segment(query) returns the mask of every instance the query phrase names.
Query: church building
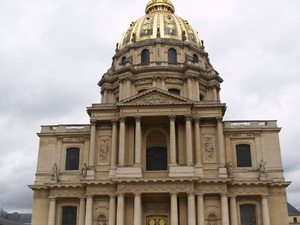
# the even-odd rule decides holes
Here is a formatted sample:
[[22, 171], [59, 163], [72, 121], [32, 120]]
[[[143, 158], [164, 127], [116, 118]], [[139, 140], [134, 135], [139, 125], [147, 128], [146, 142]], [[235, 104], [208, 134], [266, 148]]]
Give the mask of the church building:
[[170, 0], [150, 0], [146, 6], [145, 15], [130, 24], [116, 48], [111, 68], [103, 75], [98, 84], [101, 89], [101, 103], [95, 103], [86, 109], [91, 123], [80, 125], [59, 125], [43, 126], [38, 134], [40, 141], [35, 183], [28, 186], [34, 191], [32, 225], [288, 225], [286, 189], [290, 182], [285, 182], [279, 143], [279, 129], [275, 120], [256, 121], [223, 121], [226, 105], [220, 100], [220, 94], [222, 79], [212, 66], [198, 33], [188, 22], [175, 14], [175, 8]]

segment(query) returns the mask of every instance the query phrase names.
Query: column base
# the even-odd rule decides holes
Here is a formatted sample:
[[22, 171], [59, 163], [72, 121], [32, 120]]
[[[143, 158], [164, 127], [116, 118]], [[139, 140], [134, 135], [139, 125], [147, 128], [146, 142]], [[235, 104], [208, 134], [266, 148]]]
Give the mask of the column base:
[[194, 169], [195, 172], [195, 176], [198, 177], [203, 178], [204, 176], [203, 171], [203, 167], [200, 165], [196, 165]]
[[117, 168], [115, 167], [111, 167], [109, 171], [109, 178], [115, 178], [117, 173]]
[[119, 178], [142, 178], [143, 172], [142, 173], [142, 168], [141, 166], [139, 167], [136, 166], [132, 167], [125, 167], [117, 168], [116, 173], [116, 177]]
[[94, 180], [95, 178], [95, 172], [94, 168], [91, 168], [87, 170], [87, 175], [85, 179], [88, 180]]
[[195, 175], [195, 170], [193, 166], [181, 166], [177, 165], [175, 166], [170, 166], [169, 169], [169, 177], [194, 177]]
[[219, 167], [219, 178], [227, 178], [228, 177], [227, 173], [227, 169], [224, 167]]

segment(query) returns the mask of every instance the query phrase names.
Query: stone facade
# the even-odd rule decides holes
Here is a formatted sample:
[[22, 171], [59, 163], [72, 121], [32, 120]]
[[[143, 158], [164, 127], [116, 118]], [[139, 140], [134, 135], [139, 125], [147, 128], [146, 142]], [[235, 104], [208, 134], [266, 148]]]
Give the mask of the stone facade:
[[[116, 50], [112, 66], [99, 82], [102, 99], [100, 104], [95, 104], [87, 108], [91, 124], [43, 126], [39, 134], [40, 142], [38, 162], [35, 183], [29, 187], [34, 191], [34, 199], [32, 224], [65, 225], [223, 225], [279, 225], [288, 224], [285, 188], [290, 184], [284, 180], [278, 134], [280, 130], [275, 121], [222, 121], [227, 106], [220, 101], [220, 85], [223, 80], [213, 68], [203, 46], [198, 37], [193, 39], [194, 31], [186, 21], [186, 32], [174, 13], [174, 6], [167, 0], [153, 0], [148, 2], [146, 18], [132, 25]], [[142, 32], [138, 36], [135, 31], [150, 32], [155, 29], [156, 37], [143, 38]]]

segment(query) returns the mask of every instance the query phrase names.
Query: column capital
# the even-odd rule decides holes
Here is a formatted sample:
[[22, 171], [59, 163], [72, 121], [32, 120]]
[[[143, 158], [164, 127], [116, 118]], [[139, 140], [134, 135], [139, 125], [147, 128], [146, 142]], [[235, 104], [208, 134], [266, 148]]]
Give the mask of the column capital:
[[231, 198], [236, 198], [238, 196], [234, 194], [229, 194], [228, 197]]
[[190, 115], [185, 115], [185, 120], [188, 121], [192, 121], [193, 119], [194, 118]]
[[53, 196], [51, 196], [47, 197], [51, 200], [49, 201], [56, 201], [57, 197]]
[[198, 197], [204, 197], [204, 193], [198, 193], [200, 192], [194, 194]]
[[86, 197], [86, 199], [93, 199], [94, 196], [89, 194], [87, 194]]
[[90, 119], [91, 126], [92, 125], [96, 125], [97, 120], [95, 119]]
[[120, 116], [119, 119], [120, 122], [125, 122], [126, 121], [126, 117], [124, 116]]
[[263, 194], [265, 195], [261, 195], [262, 200], [263, 199], [267, 199], [268, 198], [268, 194]]
[[220, 196], [222, 197], [226, 197], [227, 199], [228, 195], [229, 194], [224, 193], [221, 193]]
[[141, 196], [143, 194], [140, 192], [133, 192], [134, 196]]
[[174, 196], [176, 196], [177, 198], [178, 192], [170, 192], [171, 197]]
[[170, 121], [175, 121], [176, 117], [176, 115], [169, 115]]
[[196, 124], [196, 122], [199, 123], [200, 123], [201, 117], [193, 117], [193, 119], [195, 122]]
[[193, 192], [187, 192], [189, 198], [190, 197], [194, 197], [195, 195], [195, 193]]
[[125, 193], [121, 192], [116, 195], [119, 197], [124, 197]]
[[140, 115], [135, 115], [134, 117], [136, 122], [140, 122], [142, 118], [142, 116]]
[[222, 122], [223, 121], [223, 117], [216, 117], [217, 122]]
[[118, 119], [113, 119], [111, 120], [112, 124], [113, 125], [117, 125], [118, 121]]

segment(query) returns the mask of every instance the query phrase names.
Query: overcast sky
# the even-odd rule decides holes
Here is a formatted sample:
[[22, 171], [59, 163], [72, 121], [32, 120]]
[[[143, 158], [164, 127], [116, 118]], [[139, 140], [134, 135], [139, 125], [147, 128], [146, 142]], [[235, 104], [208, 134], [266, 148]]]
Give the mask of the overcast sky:
[[[116, 44], [131, 22], [143, 16], [147, 0], [0, 0], [0, 157], [0, 208], [10, 211], [31, 212], [32, 192], [26, 185], [34, 183], [39, 140], [35, 133], [40, 132], [40, 125], [89, 123], [86, 107], [101, 101], [97, 84], [101, 77], [110, 67]], [[299, 117], [300, 73], [300, 0], [294, 0], [173, 0], [177, 15], [187, 20], [199, 33], [201, 39], [203, 39], [212, 64], [224, 80], [221, 94], [222, 102], [227, 103], [227, 110], [225, 120], [277, 120], [282, 130], [280, 134], [282, 154], [286, 180], [293, 182], [287, 190], [289, 202], [300, 209], [300, 170], [299, 159], [300, 121]]]

